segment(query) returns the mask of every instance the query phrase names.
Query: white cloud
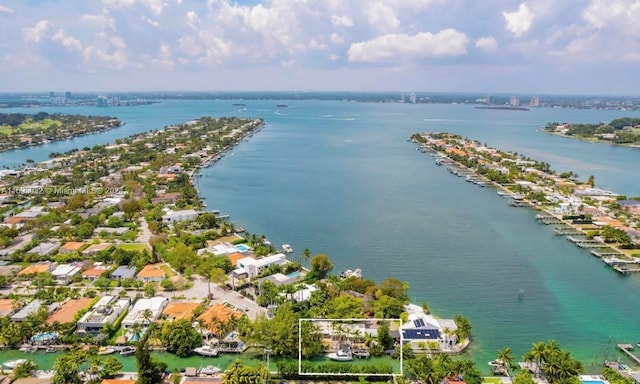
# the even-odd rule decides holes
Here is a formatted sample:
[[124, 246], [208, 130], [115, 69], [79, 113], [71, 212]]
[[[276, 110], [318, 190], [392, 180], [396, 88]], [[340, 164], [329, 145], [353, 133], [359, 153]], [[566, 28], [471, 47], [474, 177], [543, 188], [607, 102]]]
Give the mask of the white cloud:
[[457, 55], [461, 55], [466, 53], [466, 47], [468, 40], [465, 34], [452, 29], [446, 29], [435, 34], [422, 32], [415, 35], [397, 34], [389, 34], [378, 37], [368, 41], [351, 44], [348, 51], [349, 61], [356, 62], [381, 62], [406, 58], [415, 58]]
[[119, 36], [109, 35], [105, 33], [100, 33], [97, 40], [94, 43], [94, 45], [88, 46], [83, 50], [84, 62], [92, 66], [103, 66], [111, 69], [118, 70], [124, 69], [128, 65], [128, 60], [126, 50], [127, 46], [123, 39]]
[[26, 42], [31, 42], [36, 43], [40, 41], [44, 38], [48, 36], [50, 31], [53, 26], [52, 22], [48, 20], [41, 20], [33, 27], [22, 28], [23, 37]]
[[327, 50], [329, 47], [324, 43], [315, 39], [311, 39], [308, 44], [308, 48], [315, 50]]
[[0, 13], [8, 13], [10, 14], [15, 12], [14, 9], [8, 7], [1, 4], [0, 5]]
[[158, 21], [154, 20], [151, 19], [143, 15], [141, 15], [141, 20], [152, 26], [157, 28], [158, 26], [159, 28], [160, 24]]
[[498, 47], [498, 43], [496, 39], [492, 37], [482, 37], [478, 39], [477, 39], [475, 43], [475, 47], [484, 51], [491, 52], [495, 51]]
[[189, 11], [187, 14], [187, 21], [190, 26], [197, 29], [198, 24], [199, 26], [200, 20], [200, 19], [198, 15], [195, 11]]
[[400, 23], [395, 12], [394, 8], [379, 1], [374, 3], [369, 3], [368, 7], [366, 7], [366, 12], [369, 24], [381, 32], [392, 32], [398, 29]]
[[332, 25], [342, 27], [353, 27], [354, 23], [351, 17], [347, 15], [332, 15], [331, 17], [331, 21]]
[[331, 34], [329, 38], [331, 42], [332, 43], [337, 45], [338, 44], [344, 44], [344, 37], [339, 34], [334, 32], [334, 33]]
[[82, 20], [92, 25], [102, 29], [107, 28], [111, 30], [115, 30], [115, 22], [113, 18], [108, 14], [85, 14], [81, 16]]
[[138, 5], [140, 5], [149, 9], [157, 15], [161, 14], [166, 4], [164, 0], [104, 0], [104, 3], [107, 8], [118, 9], [124, 9], [124, 10], [132, 8]]
[[172, 58], [172, 52], [169, 44], [163, 42], [160, 46], [158, 53], [155, 57], [148, 55], [143, 55], [142, 57], [143, 61], [145, 61], [155, 66], [161, 67], [166, 70], [170, 70], [174, 68], [175, 64]]
[[63, 29], [59, 29], [52, 37], [52, 41], [59, 42], [66, 48], [73, 50], [82, 51], [83, 47], [81, 41], [76, 38], [72, 36], [68, 36]]
[[506, 28], [512, 32], [516, 38], [520, 37], [526, 33], [531, 27], [534, 16], [532, 12], [529, 8], [526, 3], [521, 3], [517, 11], [511, 12], [501, 12], [506, 22]]

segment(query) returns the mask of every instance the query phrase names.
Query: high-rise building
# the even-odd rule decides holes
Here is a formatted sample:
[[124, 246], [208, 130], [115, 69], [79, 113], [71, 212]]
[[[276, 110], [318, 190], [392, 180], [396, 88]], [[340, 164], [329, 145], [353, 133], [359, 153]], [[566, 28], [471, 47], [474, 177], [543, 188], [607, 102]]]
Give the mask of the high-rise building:
[[417, 100], [416, 95], [415, 93], [411, 93], [409, 97], [409, 99], [410, 103], [414, 103], [415, 104]]
[[512, 96], [510, 99], [510, 105], [516, 107], [520, 105], [520, 99], [518, 97]]
[[56, 97], [55, 96], [55, 92], [51, 91], [49, 93], [49, 97], [52, 98]]
[[533, 96], [530, 101], [530, 104], [528, 104], [532, 107], [539, 107], [540, 105], [540, 98], [536, 96]]
[[65, 94], [66, 99], [70, 99], [71, 97], [71, 93], [70, 91], [66, 91]]

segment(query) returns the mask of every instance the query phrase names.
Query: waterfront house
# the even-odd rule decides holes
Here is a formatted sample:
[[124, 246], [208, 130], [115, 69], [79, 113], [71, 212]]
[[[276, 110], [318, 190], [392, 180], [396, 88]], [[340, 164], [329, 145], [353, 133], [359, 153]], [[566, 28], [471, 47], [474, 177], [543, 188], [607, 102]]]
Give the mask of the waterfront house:
[[196, 302], [169, 302], [161, 314], [168, 320], [173, 321], [184, 319], [191, 321], [193, 317], [196, 310], [200, 304]]
[[248, 275], [249, 278], [256, 276], [264, 269], [272, 265], [283, 265], [287, 263], [286, 257], [283, 253], [279, 253], [274, 255], [269, 256], [258, 259], [247, 257], [241, 259], [237, 261], [237, 267]]
[[[168, 299], [160, 296], [149, 298], [142, 298], [135, 302], [133, 306], [122, 322], [122, 326], [126, 329], [131, 329], [136, 323], [146, 327], [151, 323], [157, 320], [160, 316], [168, 303]], [[148, 312], [149, 316], [146, 316]]]
[[233, 318], [237, 319], [241, 317], [242, 313], [228, 305], [216, 303], [205, 310], [197, 319], [201, 329], [206, 338], [211, 335], [218, 337], [221, 337], [223, 333], [225, 333], [223, 325], [228, 323]]
[[162, 222], [167, 225], [172, 224], [177, 222], [188, 221], [192, 221], [196, 219], [199, 213], [192, 209], [186, 209], [188, 210], [170, 211], [166, 213], [166, 214], [162, 216]]
[[152, 204], [155, 205], [162, 203], [165, 204], [175, 204], [181, 197], [182, 199], [182, 193], [178, 192], [172, 192], [174, 193], [169, 193], [159, 194], [155, 197], [151, 199]]
[[409, 343], [414, 350], [424, 350], [427, 345], [432, 342], [437, 342], [439, 348], [445, 349], [454, 346], [456, 342], [455, 337], [455, 333], [457, 326], [453, 320], [447, 319], [438, 319], [431, 315], [425, 313], [421, 306], [413, 304], [406, 304], [405, 309], [408, 314], [407, 321], [403, 322], [401, 330], [404, 343]]
[[11, 320], [15, 322], [21, 322], [26, 320], [29, 315], [37, 313], [40, 308], [42, 304], [41, 300], [35, 299], [22, 308], [11, 316]]
[[128, 308], [130, 303], [128, 298], [119, 298], [115, 296], [108, 295], [102, 297], [93, 305], [91, 309], [80, 318], [77, 323], [77, 332], [82, 335], [85, 334], [98, 334], [103, 327], [107, 324], [113, 324], [118, 317]]
[[111, 277], [115, 279], [120, 279], [120, 280], [129, 278], [133, 278], [136, 274], [136, 270], [135, 267], [131, 267], [122, 265], [117, 268], [111, 273]]
[[72, 322], [77, 314], [81, 311], [85, 309], [90, 306], [94, 299], [90, 298], [82, 297], [84, 298], [72, 299], [67, 301], [60, 306], [52, 313], [49, 316], [46, 320], [46, 324], [50, 325], [56, 322], [62, 324], [66, 324]]
[[155, 264], [151, 265], [147, 265], [136, 275], [137, 279], [142, 281], [146, 283], [153, 282], [160, 282], [166, 278], [167, 274], [161, 266], [161, 264]]

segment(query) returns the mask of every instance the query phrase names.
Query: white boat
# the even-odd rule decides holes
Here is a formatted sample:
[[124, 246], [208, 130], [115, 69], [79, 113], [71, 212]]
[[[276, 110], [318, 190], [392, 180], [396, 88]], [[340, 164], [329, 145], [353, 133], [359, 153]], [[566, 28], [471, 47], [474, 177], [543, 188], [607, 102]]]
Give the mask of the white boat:
[[283, 244], [282, 247], [282, 251], [285, 253], [292, 253], [293, 251], [292, 247], [288, 244]]
[[219, 355], [219, 350], [216, 348], [210, 345], [203, 345], [203, 346], [193, 349], [193, 352], [200, 355], [208, 357], [215, 357]]
[[334, 353], [330, 353], [326, 356], [330, 359], [336, 361], [351, 361], [353, 360], [353, 356], [350, 350], [346, 349], [341, 349]]
[[135, 354], [137, 348], [135, 347], [126, 347], [121, 350], [120, 350], [119, 354], [122, 356], [129, 356]]
[[111, 354], [115, 352], [115, 349], [110, 347], [100, 347], [97, 352], [97, 355], [107, 355]]
[[219, 373], [223, 370], [220, 368], [215, 366], [209, 365], [205, 367], [200, 369], [198, 373], [204, 375], [214, 375]]
[[18, 366], [29, 361], [30, 360], [24, 359], [15, 359], [17, 360], [12, 360], [2, 363], [3, 366], [10, 369], [13, 369]]
[[497, 359], [488, 362], [488, 365], [494, 367], [502, 367], [504, 366], [504, 362], [503, 364], [502, 360]]

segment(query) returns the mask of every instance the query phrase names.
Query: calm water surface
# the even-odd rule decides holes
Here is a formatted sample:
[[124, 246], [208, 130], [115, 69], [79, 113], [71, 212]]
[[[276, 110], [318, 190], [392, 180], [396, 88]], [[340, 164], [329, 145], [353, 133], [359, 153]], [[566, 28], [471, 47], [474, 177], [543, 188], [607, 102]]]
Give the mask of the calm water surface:
[[218, 116], [262, 117], [269, 123], [264, 130], [238, 146], [216, 165], [202, 171], [196, 182], [209, 207], [230, 213], [233, 221], [254, 233], [267, 235], [274, 244], [290, 243], [296, 256], [306, 247], [329, 255], [337, 270], [361, 268], [365, 277], [379, 281], [389, 276], [408, 281], [413, 302], [428, 302], [437, 316], [450, 317], [460, 312], [471, 321], [475, 338], [469, 356], [477, 361], [480, 369], [488, 373], [487, 361], [493, 359], [495, 351], [509, 345], [519, 357], [536, 341], [554, 339], [581, 359], [588, 368], [596, 370], [604, 358], [618, 358], [614, 343], [640, 341], [640, 277], [623, 277], [571, 243], [553, 235], [552, 227], [537, 225], [532, 211], [510, 207], [490, 188], [480, 188], [448, 173], [405, 139], [418, 131], [449, 131], [473, 138], [504, 150], [512, 150], [551, 164], [558, 171], [574, 170], [585, 179], [593, 173], [596, 185], [629, 195], [640, 195], [640, 155], [640, 150], [553, 137], [541, 131], [547, 121], [589, 122], [606, 121], [639, 113], [583, 110], [534, 109], [528, 112], [480, 110], [464, 105], [417, 105], [306, 101], [288, 101], [289, 108], [275, 108], [275, 101], [245, 101], [246, 107], [239, 110], [228, 101], [175, 101], [143, 107], [102, 109], [92, 108], [68, 108], [65, 113], [112, 114], [128, 123], [124, 128], [40, 147], [0, 154], [0, 164], [17, 165], [28, 159], [45, 160], [49, 152], [104, 143], [135, 133], [185, 121], [205, 115]]

